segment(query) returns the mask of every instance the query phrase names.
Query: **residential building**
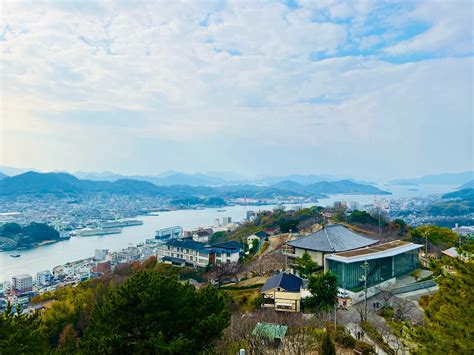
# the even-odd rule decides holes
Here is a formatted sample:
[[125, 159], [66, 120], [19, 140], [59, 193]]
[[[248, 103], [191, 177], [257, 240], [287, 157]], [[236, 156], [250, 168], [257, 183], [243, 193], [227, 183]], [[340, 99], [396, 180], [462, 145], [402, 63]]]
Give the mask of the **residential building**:
[[32, 291], [33, 283], [33, 279], [31, 275], [26, 274], [22, 274], [22, 275], [13, 276], [12, 279], [12, 289], [17, 292], [23, 293], [24, 292]]
[[177, 265], [186, 265], [196, 267], [205, 267], [211, 264], [230, 262], [238, 262], [240, 256], [241, 248], [240, 244], [234, 241], [227, 242], [208, 245], [204, 243], [188, 239], [173, 239], [157, 247], [157, 257], [159, 261], [170, 263]]
[[280, 273], [268, 279], [261, 289], [263, 301], [262, 307], [271, 307], [277, 311], [294, 312], [299, 312], [301, 309], [301, 303], [304, 280], [298, 276], [288, 273]]
[[253, 240], [258, 240], [259, 242], [269, 237], [269, 235], [264, 231], [259, 231], [247, 237], [247, 243], [250, 247], [253, 243]]
[[38, 272], [36, 276], [36, 281], [38, 285], [42, 286], [46, 286], [50, 284], [53, 279], [53, 276], [50, 270], [46, 270], [44, 271]]
[[192, 237], [192, 238], [194, 241], [207, 243], [211, 238], [212, 234], [212, 228], [211, 231], [210, 231], [206, 229], [201, 229], [203, 230], [197, 230], [193, 232]]
[[347, 291], [354, 304], [364, 299], [365, 279], [367, 274], [367, 285], [369, 297], [377, 293], [382, 286], [395, 283], [398, 277], [411, 273], [419, 267], [418, 252], [422, 245], [398, 240], [370, 247], [344, 252], [334, 253], [329, 255], [325, 255], [325, 271], [330, 271], [337, 275], [338, 281], [338, 286]]
[[374, 245], [379, 242], [356, 233], [344, 226], [339, 224], [325, 226], [320, 230], [307, 236], [287, 242], [287, 248], [285, 254], [291, 258], [301, 257], [306, 252], [310, 255], [313, 261], [317, 262], [319, 266], [324, 266], [324, 255], [353, 250]]

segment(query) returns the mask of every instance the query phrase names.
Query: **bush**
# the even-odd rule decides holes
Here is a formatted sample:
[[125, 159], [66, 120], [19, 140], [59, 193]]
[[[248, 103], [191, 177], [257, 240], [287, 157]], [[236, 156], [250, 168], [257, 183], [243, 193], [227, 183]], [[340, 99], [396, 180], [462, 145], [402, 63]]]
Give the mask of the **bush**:
[[356, 341], [355, 349], [356, 349], [362, 352], [363, 355], [369, 355], [376, 354], [375, 349], [372, 345], [363, 341]]

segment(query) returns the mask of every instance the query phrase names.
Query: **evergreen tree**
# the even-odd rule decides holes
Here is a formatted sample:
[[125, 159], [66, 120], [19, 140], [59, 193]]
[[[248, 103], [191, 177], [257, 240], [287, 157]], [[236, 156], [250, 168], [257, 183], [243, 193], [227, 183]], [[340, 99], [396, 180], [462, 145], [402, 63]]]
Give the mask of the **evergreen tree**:
[[315, 310], [329, 310], [335, 305], [338, 289], [337, 278], [335, 274], [329, 271], [325, 273], [319, 273], [315, 275], [310, 276], [308, 286], [309, 291], [311, 292], [311, 296], [305, 299], [305, 306], [310, 309]]
[[335, 345], [331, 338], [330, 337], [327, 331], [323, 334], [321, 346], [321, 354], [324, 355], [335, 355], [336, 353]]
[[303, 278], [304, 278], [308, 279], [313, 273], [317, 271], [318, 267], [318, 263], [312, 260], [311, 256], [305, 251], [300, 259], [300, 257], [298, 257], [295, 261], [296, 265], [295, 269], [297, 270], [299, 275]]
[[24, 354], [43, 353], [46, 349], [46, 340], [41, 334], [39, 330], [39, 325], [41, 320], [38, 312], [31, 314], [22, 314], [20, 308], [14, 313], [11, 305], [8, 303], [6, 310], [0, 314], [0, 354]]
[[193, 354], [201, 351], [212, 343], [229, 324], [230, 316], [226, 309], [225, 300], [218, 290], [210, 286], [197, 290], [192, 285], [179, 283], [177, 279], [165, 276], [156, 272], [146, 270], [139, 272], [111, 291], [105, 301], [98, 304], [92, 311], [82, 344], [84, 351], [90, 353], [149, 353], [172, 354]]

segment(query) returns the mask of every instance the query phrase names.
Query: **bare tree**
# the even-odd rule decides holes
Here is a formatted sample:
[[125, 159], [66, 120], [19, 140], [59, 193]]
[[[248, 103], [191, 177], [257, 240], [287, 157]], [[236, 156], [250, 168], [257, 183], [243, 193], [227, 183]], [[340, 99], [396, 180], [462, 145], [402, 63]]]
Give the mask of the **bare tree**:
[[210, 281], [216, 283], [219, 287], [226, 281], [235, 281], [239, 272], [241, 271], [241, 263], [228, 262], [224, 263], [217, 264], [210, 270], [207, 276]]

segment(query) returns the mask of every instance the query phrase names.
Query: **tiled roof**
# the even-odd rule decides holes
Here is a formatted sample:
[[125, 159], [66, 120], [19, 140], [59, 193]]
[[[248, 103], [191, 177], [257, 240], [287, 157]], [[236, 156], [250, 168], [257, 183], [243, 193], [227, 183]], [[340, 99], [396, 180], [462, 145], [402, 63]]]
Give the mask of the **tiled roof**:
[[339, 252], [352, 250], [372, 245], [377, 243], [377, 241], [361, 235], [354, 232], [342, 225], [337, 224], [326, 226], [319, 231], [302, 238], [288, 242], [287, 244], [296, 248], [326, 252]]
[[204, 248], [205, 247], [205, 243], [198, 242], [188, 239], [183, 240], [177, 239], [173, 239], [169, 241], [164, 244], [167, 245], [177, 247], [186, 248], [195, 250], [199, 250]]
[[241, 249], [241, 244], [236, 241], [228, 241], [224, 242], [213, 244], [210, 246], [213, 247], [225, 249]]
[[291, 292], [299, 292], [301, 287], [303, 283], [303, 279], [295, 275], [287, 273], [280, 273], [268, 279], [265, 283], [261, 289], [261, 292], [265, 292], [271, 289], [280, 288], [286, 291]]

